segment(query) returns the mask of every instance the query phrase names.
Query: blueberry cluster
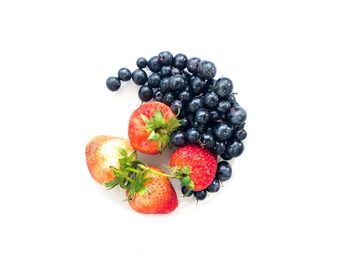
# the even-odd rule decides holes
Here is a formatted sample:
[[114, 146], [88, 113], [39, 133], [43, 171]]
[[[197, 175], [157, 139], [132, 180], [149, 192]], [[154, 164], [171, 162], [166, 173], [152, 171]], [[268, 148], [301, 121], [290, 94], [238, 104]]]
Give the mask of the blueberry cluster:
[[217, 164], [217, 169], [215, 177], [211, 184], [205, 189], [201, 191], [194, 192], [190, 191], [189, 193], [187, 189], [184, 185], [181, 189], [182, 193], [186, 196], [190, 196], [193, 194], [196, 199], [200, 201], [205, 199], [207, 196], [207, 192], [212, 193], [214, 193], [219, 191], [221, 186], [221, 183], [230, 179], [232, 175], [232, 168], [230, 164], [226, 161], [222, 161]]

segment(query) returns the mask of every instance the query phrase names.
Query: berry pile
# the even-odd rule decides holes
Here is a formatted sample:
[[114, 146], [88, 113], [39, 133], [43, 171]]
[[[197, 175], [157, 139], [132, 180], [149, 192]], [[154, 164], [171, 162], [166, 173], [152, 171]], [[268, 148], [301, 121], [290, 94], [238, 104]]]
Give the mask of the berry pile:
[[[137, 59], [136, 64], [138, 68], [132, 72], [126, 68], [119, 69], [117, 77], [113, 76], [107, 79], [106, 84], [109, 90], [116, 91], [121, 87], [121, 81], [128, 81], [132, 79], [135, 84], [140, 85], [138, 96], [142, 102], [155, 101], [169, 106], [179, 122], [177, 126], [172, 118], [172, 125], [165, 123], [162, 115], [158, 116], [163, 126], [158, 125], [154, 130], [162, 128], [167, 134], [165, 126], [172, 126], [167, 130], [171, 137], [163, 136], [163, 144], [154, 144], [151, 154], [157, 153], [157, 146], [167, 146], [168, 140], [172, 146], [179, 147], [196, 144], [209, 150], [213, 155], [218, 156], [225, 160], [230, 160], [241, 155], [244, 150], [243, 140], [248, 136], [244, 128], [247, 115], [246, 111], [239, 105], [233, 92], [233, 84], [231, 80], [225, 77], [214, 79], [217, 71], [215, 64], [209, 61], [200, 59], [196, 57], [190, 58], [183, 54], [172, 55], [169, 51], [163, 51], [147, 60], [141, 57]], [[232, 169], [228, 161], [220, 161], [216, 167], [216, 175], [209, 186], [199, 191], [191, 191], [183, 184], [182, 193], [187, 196], [194, 195], [197, 200], [202, 200], [206, 198], [207, 192], [217, 192], [220, 188], [220, 182], [226, 181], [231, 177]], [[147, 126], [155, 126], [156, 120], [146, 118], [145, 122], [153, 122]], [[139, 150], [135, 144], [134, 149]]]

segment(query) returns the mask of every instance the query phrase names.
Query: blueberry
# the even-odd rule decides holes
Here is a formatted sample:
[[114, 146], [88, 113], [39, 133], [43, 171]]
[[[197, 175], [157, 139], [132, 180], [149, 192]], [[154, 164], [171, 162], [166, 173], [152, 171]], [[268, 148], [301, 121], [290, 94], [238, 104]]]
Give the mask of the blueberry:
[[223, 98], [227, 96], [231, 93], [232, 93], [233, 89], [233, 85], [231, 80], [227, 78], [221, 78], [217, 80], [216, 85], [216, 93], [217, 93], [219, 97]]
[[136, 69], [132, 74], [132, 78], [135, 84], [140, 85], [144, 85], [147, 81], [147, 75], [145, 71], [141, 69]]
[[213, 127], [210, 126], [206, 128], [206, 133], [213, 135]]
[[180, 75], [182, 73], [180, 69], [176, 68], [172, 68], [171, 70], [171, 74], [172, 76], [176, 75]]
[[203, 98], [203, 104], [208, 107], [211, 108], [215, 107], [219, 102], [219, 99], [216, 93], [214, 92], [208, 92], [210, 93], [206, 93]]
[[218, 192], [220, 188], [221, 184], [220, 186], [220, 182], [219, 180], [215, 178], [212, 182], [206, 189], [207, 192], [212, 192], [210, 193]]
[[187, 56], [183, 54], [180, 53], [176, 55], [175, 56], [173, 59], [173, 66], [177, 68], [182, 70], [183, 69], [186, 67], [187, 61]]
[[170, 89], [177, 91], [180, 91], [184, 89], [186, 85], [183, 76], [179, 75], [175, 75], [170, 77], [169, 84]]
[[225, 113], [230, 109], [231, 105], [228, 101], [224, 100], [222, 101], [220, 101], [217, 106], [217, 111], [220, 113]]
[[131, 78], [131, 71], [129, 69], [125, 68], [121, 68], [118, 72], [118, 78], [123, 81], [129, 81]]
[[172, 56], [171, 52], [167, 51], [163, 51], [158, 54], [158, 61], [159, 61], [163, 64], [161, 65], [170, 66], [172, 64], [173, 58], [173, 54]]
[[237, 106], [237, 104], [235, 96], [232, 92], [231, 94], [229, 94], [226, 98], [226, 99], [231, 105], [232, 106]]
[[154, 100], [161, 102], [163, 97], [163, 95], [162, 91], [158, 90], [156, 92], [155, 91], [153, 96]]
[[222, 142], [216, 142], [213, 148], [212, 147], [212, 152], [217, 155], [220, 155], [224, 153], [225, 151], [225, 144]]
[[216, 177], [218, 179], [221, 181], [226, 181], [230, 179], [232, 175], [232, 168], [230, 164], [226, 161], [222, 161], [217, 164]]
[[159, 73], [154, 73], [150, 75], [148, 79], [148, 86], [152, 88], [158, 88], [160, 85], [161, 78]]
[[198, 71], [199, 64], [201, 60], [199, 58], [195, 57], [188, 59], [187, 62], [187, 70], [191, 73], [195, 75], [199, 72]]
[[188, 104], [187, 108], [190, 113], [192, 113], [196, 112], [199, 108], [203, 107], [202, 101], [201, 98], [195, 97], [197, 98], [193, 98]]
[[137, 67], [139, 67], [141, 69], [146, 67], [147, 65], [147, 60], [145, 58], [141, 57], [137, 59], [136, 63]]
[[191, 143], [195, 143], [199, 141], [200, 137], [200, 134], [198, 130], [192, 127], [193, 128], [189, 128], [186, 132], [186, 136], [187, 140]]
[[241, 141], [245, 139], [247, 137], [247, 133], [245, 129], [242, 128], [242, 129], [237, 130], [235, 134], [235, 136], [237, 139], [237, 140]]
[[186, 197], [188, 197], [192, 195], [193, 193], [193, 191], [191, 190], [189, 191], [186, 186], [182, 186], [181, 189], [182, 194]]
[[205, 124], [206, 123], [208, 122], [209, 118], [209, 113], [207, 109], [203, 108], [199, 108], [196, 112], [195, 117], [195, 121], [201, 123]]
[[241, 107], [234, 107], [230, 108], [226, 116], [229, 121], [233, 124], [239, 125], [240, 124], [244, 123], [247, 117], [247, 114], [245, 110]]
[[169, 106], [171, 105], [171, 104], [175, 99], [175, 94], [172, 92], [166, 92], [163, 96], [163, 100], [162, 98], [163, 103]]
[[233, 156], [229, 154], [229, 153], [225, 151], [224, 153], [220, 155], [221, 158], [225, 160], [229, 160], [233, 159]]
[[149, 69], [153, 72], [159, 72], [161, 70], [162, 64], [159, 60], [158, 62], [158, 57], [156, 56], [154, 56], [148, 60], [147, 65]]
[[180, 130], [176, 130], [178, 131], [174, 131], [171, 135], [171, 139], [170, 140], [172, 145], [176, 146], [177, 147], [181, 147], [185, 145], [186, 143], [186, 137], [184, 132]]
[[214, 133], [218, 141], [224, 142], [225, 141], [228, 139], [229, 139], [232, 134], [233, 130], [227, 123], [223, 122], [216, 124], [214, 128]]
[[215, 143], [215, 141], [213, 135], [207, 132], [206, 132], [202, 134], [201, 139], [202, 144], [207, 148], [211, 148], [214, 147]]
[[186, 127], [190, 125], [190, 120], [186, 117], [185, 117], [180, 120], [181, 124], [182, 127]]
[[182, 101], [186, 102], [191, 99], [191, 95], [190, 92], [189, 92], [185, 90], [179, 93], [179, 99]]
[[206, 81], [206, 85], [205, 87], [208, 92], [215, 92], [216, 90], [216, 81], [218, 81], [214, 79], [210, 79]]
[[176, 114], [179, 114], [180, 110], [181, 112], [182, 106], [182, 102], [179, 100], [175, 100], [171, 103], [171, 107], [172, 111]]
[[120, 82], [119, 78], [115, 77], [109, 77], [106, 81], [106, 85], [109, 90], [111, 91], [115, 91], [119, 90], [120, 86], [121, 86], [121, 82]]
[[170, 79], [168, 78], [163, 78], [162, 80], [161, 78], [160, 85], [161, 90], [163, 93], [168, 92], [171, 90], [170, 87]]
[[198, 72], [198, 76], [205, 80], [212, 79], [215, 77], [216, 73], [216, 69], [215, 64], [209, 61], [204, 60], [199, 63]]
[[206, 127], [204, 123], [201, 123], [194, 121], [192, 124], [193, 127], [197, 129], [200, 133], [203, 133], [204, 132]]
[[202, 93], [203, 89], [205, 86], [205, 81], [203, 80], [199, 77], [195, 77], [194, 80], [193, 78], [190, 84], [191, 92], [196, 95], [198, 95]]
[[213, 110], [209, 112], [209, 120], [213, 122], [214, 122], [220, 119], [220, 115], [218, 111], [214, 110]]
[[204, 200], [206, 198], [207, 194], [206, 190], [202, 190], [202, 191], [193, 192], [194, 196], [197, 200]]
[[169, 77], [171, 73], [171, 67], [169, 66], [162, 66], [161, 70], [160, 71], [161, 76], [162, 78], [167, 77]]
[[138, 97], [139, 97], [141, 101], [146, 102], [152, 99], [153, 95], [153, 89], [146, 85], [145, 85], [141, 86], [141, 87], [138, 92]]
[[228, 143], [226, 146], [226, 151], [224, 152], [233, 157], [237, 157], [241, 155], [244, 150], [244, 144], [241, 142], [236, 141], [232, 143]]

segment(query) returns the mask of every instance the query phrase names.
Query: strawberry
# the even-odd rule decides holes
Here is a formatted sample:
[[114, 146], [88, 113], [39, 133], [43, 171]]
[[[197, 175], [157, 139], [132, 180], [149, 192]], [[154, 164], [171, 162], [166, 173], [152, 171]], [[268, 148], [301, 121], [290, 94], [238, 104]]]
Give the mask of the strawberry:
[[131, 153], [134, 151], [128, 140], [121, 138], [101, 135], [93, 138], [86, 146], [85, 152], [86, 158], [86, 162], [91, 175], [95, 181], [101, 184], [108, 183], [114, 179], [110, 166], [112, 165], [119, 168], [119, 160], [121, 157], [120, 151], [118, 151], [118, 148], [123, 148], [127, 153]]
[[176, 116], [168, 106], [160, 102], [152, 101], [143, 104], [133, 112], [129, 120], [128, 135], [132, 146], [138, 151], [149, 154], [156, 154], [163, 151], [168, 145], [170, 141], [170, 135], [176, 128], [180, 126], [180, 123]]
[[[147, 189], [146, 190], [135, 193], [134, 197], [129, 203], [132, 208], [136, 211], [140, 213], [147, 214], [164, 214], [169, 213], [176, 209], [178, 205], [177, 195], [170, 181], [167, 177], [156, 174], [154, 172], [161, 172], [160, 170], [154, 167], [149, 167], [150, 171], [147, 172], [145, 176], [146, 179], [152, 179], [143, 186]], [[127, 190], [127, 196], [130, 194]]]
[[182, 147], [175, 150], [170, 159], [170, 165], [177, 176], [181, 181], [182, 185], [185, 186], [189, 190], [200, 191], [206, 188], [210, 185], [213, 180], [215, 176], [217, 164], [216, 156], [207, 149], [205, 149], [197, 145], [187, 145]]

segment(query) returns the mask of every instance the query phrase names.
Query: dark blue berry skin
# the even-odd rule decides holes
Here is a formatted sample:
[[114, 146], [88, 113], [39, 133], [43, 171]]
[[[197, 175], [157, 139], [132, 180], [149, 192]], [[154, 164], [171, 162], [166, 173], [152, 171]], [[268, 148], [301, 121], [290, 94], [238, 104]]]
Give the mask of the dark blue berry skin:
[[215, 77], [216, 73], [216, 69], [215, 64], [209, 61], [204, 60], [199, 63], [198, 72], [198, 76], [202, 78], [203, 79], [207, 80], [212, 79]]
[[209, 112], [209, 120], [213, 122], [218, 121], [220, 119], [220, 115], [218, 111], [214, 110], [213, 110]]
[[206, 85], [205, 89], [209, 92], [215, 92], [216, 90], [216, 81], [218, 80], [212, 79], [206, 81]]
[[235, 96], [232, 92], [231, 94], [229, 94], [226, 98], [226, 99], [231, 105], [232, 106], [237, 106], [237, 104]]
[[175, 94], [172, 92], [168, 92], [163, 95], [163, 100], [162, 98], [163, 103], [169, 106], [171, 105], [171, 104], [175, 99]]
[[206, 188], [206, 191], [212, 193], [218, 192], [220, 189], [220, 181], [218, 179], [214, 178], [214, 179], [210, 185]]
[[158, 88], [160, 85], [161, 78], [159, 73], [154, 73], [150, 75], [148, 79], [148, 86], [152, 88]]
[[167, 77], [169, 77], [171, 74], [171, 67], [169, 66], [162, 66], [161, 71], [160, 69], [160, 74], [162, 78]]
[[175, 56], [173, 59], [173, 66], [177, 68], [182, 70], [182, 69], [186, 68], [187, 62], [187, 56], [183, 54], [180, 53], [176, 55]]
[[135, 84], [140, 85], [144, 85], [147, 81], [147, 76], [146, 72], [141, 69], [136, 69], [132, 74], [132, 78]]
[[206, 133], [211, 134], [209, 135], [213, 135], [213, 127], [210, 127], [210, 126], [206, 128]]
[[160, 85], [161, 91], [164, 93], [169, 92], [171, 90], [170, 87], [170, 79], [168, 78], [163, 78], [162, 80], [161, 78]]
[[170, 89], [174, 90], [175, 91], [181, 91], [185, 88], [186, 84], [184, 79], [182, 75], [174, 75], [176, 76], [171, 76], [169, 82]]
[[221, 182], [226, 181], [230, 179], [232, 175], [232, 168], [230, 164], [226, 161], [222, 161], [217, 164], [216, 177], [217, 179], [221, 181]]
[[193, 128], [189, 128], [186, 132], [186, 136], [187, 140], [191, 143], [197, 143], [199, 140], [201, 136], [198, 130], [192, 127]]
[[211, 108], [216, 107], [219, 102], [219, 98], [215, 92], [209, 92], [205, 94], [203, 98], [203, 104], [207, 107]]
[[206, 127], [205, 124], [194, 121], [192, 124], [193, 127], [197, 129], [200, 133], [203, 133], [204, 132]]
[[214, 147], [215, 143], [214, 136], [211, 134], [206, 132], [202, 134], [201, 139], [202, 144], [207, 148], [211, 148]]
[[198, 95], [202, 93], [203, 91], [204, 86], [205, 88], [205, 81], [199, 77], [195, 77], [194, 80], [193, 78], [190, 84], [191, 92], [196, 95]]
[[190, 92], [189, 92], [185, 90], [179, 93], [179, 99], [182, 101], [186, 102], [190, 100], [191, 99], [191, 95]]
[[214, 128], [214, 133], [217, 140], [223, 142], [229, 139], [233, 132], [233, 130], [227, 123], [223, 122], [216, 124]]
[[163, 51], [158, 54], [158, 61], [159, 61], [163, 64], [161, 65], [170, 66], [172, 64], [173, 60], [173, 54], [172, 56], [171, 52], [167, 51]]
[[190, 125], [190, 120], [186, 117], [185, 117], [180, 120], [181, 124], [181, 127], [186, 127]]
[[182, 186], [181, 189], [181, 191], [184, 196], [184, 197], [188, 197], [192, 195], [193, 193], [192, 189], [191, 191], [187, 191], [189, 190], [185, 187], [187, 186]]
[[224, 152], [226, 153], [234, 158], [240, 156], [244, 150], [244, 144], [241, 142], [236, 141], [232, 143], [227, 143], [226, 147], [226, 151]]
[[244, 140], [245, 138], [246, 140], [247, 134], [246, 130], [242, 128], [242, 129], [237, 130], [235, 134], [236, 139], [240, 141]]
[[147, 60], [145, 58], [141, 57], [137, 59], [136, 63], [137, 67], [141, 69], [146, 67], [147, 65]]
[[233, 85], [231, 80], [227, 78], [221, 78], [217, 80], [216, 85], [216, 92], [220, 98], [224, 98], [230, 94], [232, 93], [233, 89]]
[[172, 76], [181, 74], [182, 73], [180, 69], [176, 68], [172, 68], [171, 70], [171, 74]]
[[224, 100], [222, 101], [220, 101], [217, 106], [217, 111], [220, 113], [225, 113], [231, 108], [231, 104], [228, 101]]
[[181, 147], [185, 145], [186, 145], [187, 142], [186, 137], [184, 132], [180, 130], [176, 130], [178, 131], [174, 131], [171, 135], [171, 139], [170, 140], [172, 145], [174, 145], [176, 147]]
[[123, 81], [129, 81], [131, 78], [131, 71], [129, 69], [125, 68], [121, 68], [118, 72], [118, 78]]
[[174, 114], [179, 114], [182, 108], [182, 102], [179, 100], [174, 100], [171, 104], [171, 108]]
[[158, 62], [158, 57], [156, 56], [154, 56], [148, 60], [147, 65], [149, 69], [153, 72], [159, 72], [161, 70], [162, 64], [159, 60]]
[[153, 89], [146, 85], [145, 85], [141, 86], [141, 87], [138, 92], [138, 97], [139, 97], [141, 101], [146, 102], [152, 99], [153, 95]]
[[196, 112], [195, 116], [195, 120], [196, 122], [205, 124], [206, 123], [209, 121], [209, 113], [207, 109], [203, 108], [199, 108]]
[[193, 98], [188, 104], [187, 108], [189, 113], [195, 113], [199, 108], [203, 107], [202, 101], [201, 98], [195, 97], [197, 98]]
[[201, 60], [199, 58], [195, 57], [188, 59], [187, 62], [187, 70], [191, 73], [195, 75], [197, 75], [198, 71], [199, 64]]
[[246, 118], [247, 118], [247, 114], [245, 110], [241, 107], [234, 107], [230, 108], [226, 116], [227, 118], [232, 124], [239, 125], [245, 122]]
[[228, 160], [226, 161], [233, 159], [233, 156], [229, 154], [229, 153], [225, 151], [224, 153], [219, 156], [224, 160]]
[[204, 200], [206, 198], [207, 194], [206, 190], [202, 190], [202, 191], [193, 192], [195, 198], [199, 201]]
[[212, 147], [212, 152], [217, 155], [220, 155], [224, 153], [226, 148], [224, 143], [222, 142], [216, 142], [213, 148]]
[[106, 81], [106, 85], [109, 90], [114, 92], [118, 90], [119, 90], [120, 86], [121, 86], [121, 82], [120, 82], [119, 78], [115, 77], [111, 76], [113, 77], [109, 77]]
[[155, 92], [154, 93], [153, 97], [155, 101], [157, 101], [161, 102], [162, 101], [163, 95], [162, 91], [158, 90]]

